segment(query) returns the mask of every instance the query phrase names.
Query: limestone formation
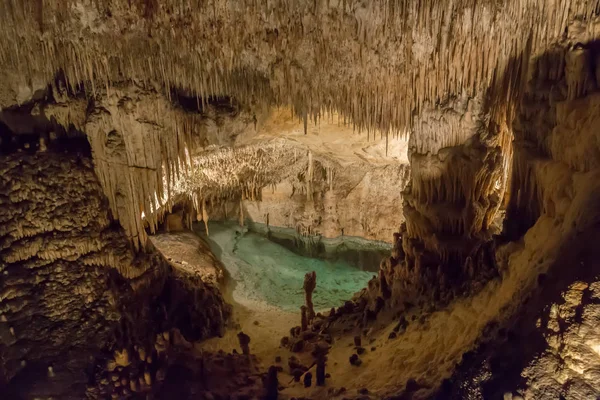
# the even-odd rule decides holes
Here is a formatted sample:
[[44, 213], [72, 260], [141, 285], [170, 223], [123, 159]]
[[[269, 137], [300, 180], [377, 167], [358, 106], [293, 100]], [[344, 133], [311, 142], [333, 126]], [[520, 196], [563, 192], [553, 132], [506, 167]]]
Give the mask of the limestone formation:
[[311, 321], [314, 319], [315, 315], [314, 306], [313, 307], [312, 296], [313, 292], [316, 286], [316, 274], [314, 271], [311, 273], [306, 273], [304, 280], [303, 289], [305, 293], [305, 304], [307, 308], [308, 316], [308, 320]]
[[[3, 272], [0, 307], [5, 325], [11, 323], [9, 332], [15, 339], [0, 343], [0, 355], [3, 360], [0, 379], [3, 386], [29, 363], [43, 365], [49, 378], [66, 376], [64, 371], [83, 371], [94, 357], [116, 337], [123, 337], [122, 326], [128, 326], [129, 334], [146, 335], [159, 325], [177, 325], [190, 312], [200, 329], [181, 327], [187, 336], [200, 338], [211, 336], [219, 332], [228, 314], [222, 300], [201, 283], [184, 287], [185, 277], [177, 279], [178, 288], [170, 287], [175, 281], [168, 277], [166, 265], [157, 255], [132, 253], [128, 238], [120, 228], [111, 224], [108, 207], [84, 146], [78, 151], [61, 151], [60, 143], [50, 142], [46, 151], [25, 156], [18, 153], [3, 155], [0, 164], [2, 171], [0, 218], [3, 222], [0, 237], [3, 244], [1, 268]], [[132, 354], [128, 345], [112, 348], [112, 358], [100, 366], [108, 371], [130, 367], [133, 362], [153, 360], [141, 346], [139, 354]], [[140, 296], [162, 296], [169, 315], [160, 315], [150, 311], [146, 300], [136, 299], [135, 289]], [[73, 396], [82, 398], [85, 387], [78, 374], [65, 379], [73, 380]], [[167, 287], [176, 291], [179, 298], [187, 303], [185, 309], [177, 309], [176, 298], [168, 299], [160, 293]], [[9, 383], [8, 393], [17, 390], [24, 394], [33, 388], [11, 387]], [[195, 307], [193, 297], [202, 298], [202, 310]], [[38, 315], [41, 322], [21, 317], [25, 315]], [[128, 324], [140, 314], [147, 315], [144, 319]], [[119, 382], [119, 387], [138, 385]]]
[[304, 378], [303, 383], [305, 388], [307, 388], [311, 387], [312, 383], [312, 373], [310, 372], [308, 372], [304, 374]]
[[[257, 361], [249, 352], [249, 335], [237, 335], [244, 355], [199, 352], [201, 339], [225, 335], [225, 322], [231, 312], [217, 286], [162, 256], [147, 238], [163, 228], [174, 234], [202, 220], [208, 236], [208, 220], [235, 219], [245, 228], [257, 222], [294, 228], [302, 238], [356, 236], [392, 242], [393, 248], [367, 286], [326, 318], [314, 314], [315, 272], [304, 276], [305, 307], [300, 323], [282, 343], [304, 359], [318, 354], [320, 345], [350, 344], [357, 333], [377, 342], [377, 353], [367, 353], [358, 342], [347, 363], [341, 350], [328, 368], [352, 393], [385, 398], [596, 398], [600, 395], [598, 365], [598, 232], [600, 188], [600, 47], [600, 3], [596, 0], [314, 0], [42, 0], [0, 0], [0, 375], [0, 392], [9, 398], [124, 398], [151, 395], [161, 398], [256, 398], [265, 394]], [[325, 389], [312, 386], [312, 371], [295, 361], [289, 371], [295, 380], [285, 394], [321, 398]], [[317, 357], [317, 387], [323, 383], [324, 363]], [[277, 398], [273, 376], [267, 392]], [[340, 389], [327, 392], [331, 398], [347, 391]], [[267, 318], [251, 329], [266, 329]]]
[[[0, 381], [5, 384], [22, 369], [20, 359], [35, 363], [38, 358], [53, 361], [52, 368], [57, 372], [67, 360], [83, 368], [87, 361], [87, 357], [100, 349], [109, 338], [111, 326], [119, 320], [118, 299], [109, 288], [116, 283], [111, 271], [135, 276], [137, 270], [133, 263], [133, 257], [120, 234], [111, 230], [106, 206], [102, 199], [101, 190], [93, 173], [90, 161], [78, 157], [47, 152], [34, 155], [9, 155], [2, 158], [0, 177], [0, 237], [2, 241], [0, 300], [0, 309], [5, 321], [0, 323], [11, 336], [10, 340], [4, 336], [0, 346], [0, 357], [3, 361], [1, 370]], [[31, 319], [32, 314], [46, 321], [43, 325]], [[82, 317], [90, 322], [81, 324]]]
[[319, 355], [319, 356], [317, 360], [316, 373], [316, 385], [319, 386], [324, 386], [325, 384], [326, 372], [325, 374], [326, 357], [323, 355]]
[[301, 331], [306, 331], [308, 327], [308, 322], [307, 307], [303, 305], [302, 307], [301, 305]]
[[278, 369], [274, 366], [269, 367], [267, 377], [265, 383], [265, 390], [266, 392], [265, 396], [265, 400], [278, 400], [278, 387], [279, 385], [277, 375]]
[[250, 354], [249, 344], [250, 342], [250, 337], [242, 332], [239, 332], [237, 335], [240, 346], [244, 355], [249, 356]]

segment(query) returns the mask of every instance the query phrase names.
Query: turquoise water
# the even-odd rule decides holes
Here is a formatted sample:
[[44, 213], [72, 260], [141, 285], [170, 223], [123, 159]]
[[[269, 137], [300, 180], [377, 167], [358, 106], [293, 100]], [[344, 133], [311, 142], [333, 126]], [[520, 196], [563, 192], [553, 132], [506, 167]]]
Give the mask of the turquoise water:
[[[233, 223], [209, 223], [209, 237], [201, 235], [209, 241], [214, 252], [220, 259], [236, 284], [233, 294], [234, 300], [245, 305], [263, 305], [280, 308], [287, 311], [295, 311], [304, 304], [303, 283], [305, 274], [314, 270], [317, 275], [317, 284], [313, 297], [316, 310], [328, 310], [333, 306], [338, 307], [363, 288], [373, 276], [372, 272], [362, 271], [343, 261], [332, 262], [298, 255], [258, 234], [249, 232]], [[202, 229], [195, 229], [199, 234]]]

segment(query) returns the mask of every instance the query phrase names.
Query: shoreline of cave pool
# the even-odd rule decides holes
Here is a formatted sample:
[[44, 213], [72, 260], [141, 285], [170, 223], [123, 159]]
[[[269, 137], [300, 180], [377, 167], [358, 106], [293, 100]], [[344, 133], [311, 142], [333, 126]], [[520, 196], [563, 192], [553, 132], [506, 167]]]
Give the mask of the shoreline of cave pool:
[[[279, 349], [280, 339], [284, 336], [288, 336], [290, 328], [300, 324], [300, 306], [304, 304], [304, 293], [302, 287], [305, 273], [317, 270], [317, 285], [313, 299], [317, 311], [328, 312], [333, 307], [338, 307], [366, 286], [375, 273], [368, 271], [362, 271], [344, 262], [334, 262], [304, 257], [268, 239], [265, 235], [250, 231], [245, 227], [240, 227], [235, 221], [209, 222], [209, 236], [206, 235], [203, 223], [194, 224], [193, 231], [208, 243], [214, 255], [221, 261], [228, 275], [227, 283], [223, 295], [234, 306], [231, 326], [237, 327], [227, 330], [222, 338], [213, 338], [198, 344], [197, 348], [209, 351], [221, 350], [229, 352], [240, 347], [236, 334], [241, 330], [251, 337], [250, 350], [265, 363], [272, 362], [275, 356], [287, 354], [286, 349]], [[340, 290], [338, 286], [345, 284], [339, 278], [347, 278], [345, 290]], [[331, 272], [325, 272], [324, 268], [332, 268]]]

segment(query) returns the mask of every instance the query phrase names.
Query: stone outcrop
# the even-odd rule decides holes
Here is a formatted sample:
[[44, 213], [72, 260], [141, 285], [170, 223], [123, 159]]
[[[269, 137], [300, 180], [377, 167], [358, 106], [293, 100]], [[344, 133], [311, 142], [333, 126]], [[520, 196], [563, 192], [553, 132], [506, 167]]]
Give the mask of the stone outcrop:
[[597, 384], [597, 335], [593, 329], [598, 319], [598, 234], [600, 187], [600, 162], [598, 158], [598, 111], [600, 98], [595, 74], [597, 49], [593, 44], [573, 47], [565, 45], [537, 58], [530, 65], [524, 96], [514, 123], [515, 140], [511, 187], [504, 233], [532, 261], [524, 262], [537, 277], [535, 288], [508, 321], [491, 327], [479, 347], [463, 358], [463, 362], [448, 384], [445, 396], [483, 398], [498, 396], [509, 398], [557, 398], [573, 399], [598, 397], [600, 389]]
[[[104, 350], [131, 345], [154, 332], [177, 327], [188, 340], [197, 340], [220, 334], [230, 312], [217, 288], [183, 272], [173, 273], [163, 259], [155, 254], [135, 254], [124, 232], [111, 220], [108, 205], [92, 166], [88, 148], [82, 147], [77, 154], [52, 142], [48, 151], [38, 151], [31, 145], [0, 157], [0, 384], [9, 394], [32, 396], [58, 396], [62, 398], [80, 398], [87, 381], [86, 370], [91, 360]], [[19, 384], [24, 379], [28, 385]]]
[[225, 268], [223, 265], [211, 251], [210, 246], [198, 236], [191, 232], [186, 231], [171, 233], [163, 233], [150, 236], [149, 239], [153, 246], [164, 256], [171, 266], [175, 274], [181, 274], [183, 278], [188, 279], [192, 278], [199, 279], [204, 283], [210, 284], [218, 287], [225, 283]]
[[581, 281], [572, 283], [563, 294], [560, 303], [551, 304], [545, 318], [537, 321], [544, 336], [547, 348], [523, 370], [522, 375], [528, 382], [522, 391], [526, 398], [555, 398], [561, 396], [566, 399], [587, 398], [597, 398], [600, 394], [600, 336], [597, 327], [600, 322], [600, 282], [595, 281], [590, 284]]
[[119, 294], [110, 289], [127, 277], [135, 278], [143, 273], [147, 266], [136, 266], [128, 243], [118, 230], [114, 230], [108, 217], [106, 205], [88, 157], [44, 153], [30, 154], [16, 153], [0, 157], [2, 188], [0, 209], [1, 267], [0, 325], [2, 332], [0, 379], [5, 383], [27, 367], [44, 370], [51, 366], [58, 375], [68, 364], [79, 367], [82, 375], [89, 356], [98, 351], [107, 342], [113, 326], [121, 318]]

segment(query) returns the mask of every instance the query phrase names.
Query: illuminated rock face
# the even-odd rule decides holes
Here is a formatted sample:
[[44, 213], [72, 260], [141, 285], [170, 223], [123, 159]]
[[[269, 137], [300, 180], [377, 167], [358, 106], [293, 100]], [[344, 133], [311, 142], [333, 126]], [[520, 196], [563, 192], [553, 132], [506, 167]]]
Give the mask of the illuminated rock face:
[[[336, 108], [362, 128], [402, 129], [411, 122], [413, 110], [420, 111], [424, 102], [444, 99], [449, 94], [467, 93], [471, 95], [495, 86], [502, 90], [502, 78], [521, 66], [514, 62], [524, 52], [544, 51], [558, 41], [572, 21], [584, 21], [594, 16], [595, 3], [559, 0], [550, 6], [542, 0], [528, 0], [523, 3], [457, 0], [449, 3], [430, 0], [416, 3], [406, 0], [364, 2], [359, 0], [306, 2], [293, 0], [257, 2], [250, 0], [218, 0], [212, 3], [188, 1], [114, 1], [54, 0], [42, 4], [26, 0], [19, 8], [8, 1], [2, 1], [0, 10], [6, 17], [1, 33], [4, 40], [1, 49], [2, 71], [26, 71], [28, 78], [41, 77], [41, 82], [50, 82], [61, 68], [72, 86], [86, 80], [94, 83], [88, 88], [93, 91], [127, 79], [187, 89], [204, 97], [225, 93], [240, 99], [245, 103], [293, 104], [298, 114], [311, 118], [325, 108]], [[2, 79], [2, 106], [14, 104], [28, 92], [34, 92], [39, 79], [21, 80]], [[585, 42], [594, 37], [594, 30], [581, 30], [579, 41]]]
[[523, 99], [513, 124], [515, 137], [512, 176], [505, 228], [506, 235], [527, 252], [529, 261], [523, 264], [537, 275], [536, 285], [527, 295], [527, 300], [504, 326], [500, 334], [487, 333], [481, 339], [485, 344], [465, 358], [455, 375], [455, 398], [481, 396], [485, 398], [508, 394], [533, 399], [557, 398], [574, 399], [599, 397], [598, 377], [597, 330], [591, 329], [599, 322], [598, 298], [599, 250], [596, 244], [599, 236], [598, 223], [600, 216], [597, 204], [600, 197], [600, 166], [598, 133], [600, 98], [593, 63], [582, 64], [577, 60], [595, 58], [597, 54], [591, 45], [586, 50], [562, 48], [533, 60], [524, 91]]
[[393, 241], [393, 235], [404, 221], [401, 190], [407, 185], [410, 176], [408, 164], [396, 164], [381, 166], [374, 166], [367, 164], [360, 164], [348, 169], [338, 168], [330, 186], [326, 174], [318, 174], [314, 182], [312, 200], [309, 201], [305, 190], [298, 190], [302, 185], [296, 180], [291, 179], [263, 189], [259, 200], [253, 201], [249, 199], [242, 203], [248, 217], [253, 221], [273, 226], [293, 228], [303, 235], [320, 235], [331, 238], [342, 236], [354, 236], [373, 240], [389, 242]]
[[[414, 288], [432, 288], [443, 296], [457, 286], [461, 286], [470, 280], [492, 274], [496, 267], [490, 250], [486, 249], [494, 234], [499, 234], [499, 227], [495, 222], [505, 194], [512, 158], [512, 134], [506, 125], [498, 126], [488, 123], [491, 117], [486, 105], [481, 98], [462, 95], [423, 110], [409, 144], [409, 156], [411, 168], [411, 181], [403, 193], [406, 225], [400, 232], [402, 239], [402, 249], [406, 256], [396, 273], [403, 280], [410, 278]], [[387, 280], [397, 280], [392, 273]]]
[[521, 190], [521, 196], [513, 196], [507, 215], [515, 223], [511, 227], [516, 231], [526, 229], [532, 221], [548, 218], [554, 221], [563, 239], [563, 244], [546, 279], [541, 284], [545, 296], [546, 306], [538, 312], [535, 326], [542, 345], [537, 357], [530, 359], [521, 373], [526, 382], [523, 392], [526, 398], [551, 398], [561, 396], [568, 399], [595, 398], [600, 395], [598, 368], [598, 330], [593, 328], [600, 319], [598, 280], [599, 271], [597, 242], [600, 211], [597, 205], [600, 198], [600, 146], [598, 133], [600, 97], [595, 69], [599, 65], [588, 60], [598, 57], [597, 49], [592, 46], [585, 49], [578, 47], [559, 51], [565, 61], [562, 73], [552, 72], [556, 54], [550, 54], [536, 59], [538, 69], [532, 73], [517, 121], [515, 151], [514, 186]]

